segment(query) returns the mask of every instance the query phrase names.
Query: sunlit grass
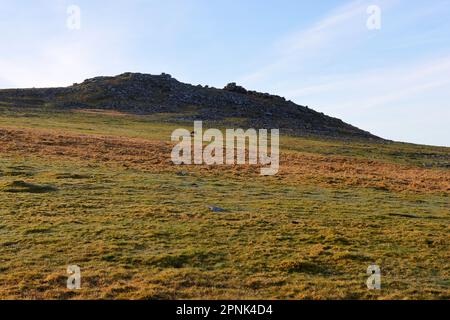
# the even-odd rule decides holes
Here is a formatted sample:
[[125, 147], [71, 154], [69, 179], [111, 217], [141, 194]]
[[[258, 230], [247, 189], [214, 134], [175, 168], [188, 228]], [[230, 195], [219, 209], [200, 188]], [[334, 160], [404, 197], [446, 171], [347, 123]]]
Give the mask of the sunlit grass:
[[[239, 170], [216, 170], [192, 166], [180, 168], [163, 164], [151, 166], [126, 154], [116, 159], [105, 151], [117, 152], [121, 145], [102, 148], [101, 140], [85, 140], [94, 145], [89, 154], [77, 154], [88, 145], [72, 149], [73, 155], [53, 153], [51, 147], [65, 141], [56, 134], [46, 136], [48, 145], [40, 144], [42, 137], [3, 152], [0, 157], [0, 298], [48, 298], [55, 299], [78, 298], [127, 298], [165, 299], [220, 298], [307, 299], [450, 298], [450, 260], [448, 192], [424, 188], [436, 171], [448, 175], [449, 149], [398, 144], [380, 145], [283, 137], [283, 152], [303, 159], [297, 167], [318, 168], [312, 176], [299, 175], [297, 171], [274, 177], [265, 177]], [[67, 134], [86, 134], [168, 141], [172, 130], [181, 124], [165, 123], [159, 118], [103, 114], [2, 111], [0, 127], [46, 129]], [[423, 172], [423, 186], [405, 188], [400, 193], [394, 188], [382, 189], [361, 182], [347, 183], [358, 173], [350, 172], [342, 176], [333, 175], [341, 160], [335, 156], [366, 160], [379, 160], [376, 165], [385, 163], [388, 169], [379, 171], [382, 178], [404, 165]], [[373, 263], [380, 265], [382, 272], [382, 291], [369, 291], [365, 286], [367, 266]], [[78, 264], [82, 271], [82, 288], [79, 292], [66, 289], [66, 269], [69, 264]], [[224, 208], [225, 212], [212, 212], [207, 208], [212, 205]], [[328, 181], [331, 177], [343, 179], [335, 183]], [[423, 162], [435, 168], [423, 170]], [[12, 143], [1, 140], [3, 145]]]

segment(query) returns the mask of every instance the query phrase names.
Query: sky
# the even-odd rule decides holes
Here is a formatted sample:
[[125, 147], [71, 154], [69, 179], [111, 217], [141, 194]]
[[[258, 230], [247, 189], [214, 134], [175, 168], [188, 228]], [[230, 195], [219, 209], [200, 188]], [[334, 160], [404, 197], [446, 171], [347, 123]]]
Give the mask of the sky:
[[[249, 89], [276, 94], [344, 121], [387, 139], [422, 144], [450, 146], [450, 0], [358, 0], [354, 1], [248, 0], [85, 0], [0, 0], [0, 88], [66, 86], [91, 77], [132, 72], [158, 74], [165, 72], [183, 82], [221, 87], [230, 82], [235, 82]], [[79, 20], [75, 11], [70, 9], [72, 5], [79, 9]]]

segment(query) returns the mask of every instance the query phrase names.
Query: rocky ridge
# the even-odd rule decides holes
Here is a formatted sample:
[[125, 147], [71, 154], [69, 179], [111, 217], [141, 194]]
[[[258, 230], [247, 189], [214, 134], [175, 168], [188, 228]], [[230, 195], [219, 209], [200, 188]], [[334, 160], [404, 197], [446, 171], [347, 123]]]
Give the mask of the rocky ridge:
[[155, 75], [136, 73], [125, 73], [120, 75], [111, 77], [96, 77], [68, 87], [52, 88], [10, 89], [0, 90], [0, 105], [20, 107], [45, 107], [75, 109], [83, 108], [107, 109], [138, 114], [146, 114], [165, 113], [170, 114], [170, 120], [180, 121], [202, 120], [216, 124], [231, 125], [238, 119], [239, 127], [268, 128], [278, 128], [285, 134], [290, 134], [302, 136], [321, 136], [339, 138], [374, 140], [381, 141], [382, 139], [346, 123], [339, 119], [330, 117], [304, 106], [298, 105], [279, 96], [248, 90], [232, 82], [221, 89], [200, 85], [196, 86], [180, 82], [168, 74]]

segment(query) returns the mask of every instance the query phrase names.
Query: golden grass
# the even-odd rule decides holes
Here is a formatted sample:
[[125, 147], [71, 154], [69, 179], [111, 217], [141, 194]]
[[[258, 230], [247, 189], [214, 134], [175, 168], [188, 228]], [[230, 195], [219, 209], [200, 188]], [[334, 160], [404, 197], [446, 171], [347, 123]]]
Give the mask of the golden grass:
[[[313, 183], [326, 186], [341, 185], [373, 188], [383, 190], [394, 191], [435, 192], [450, 193], [450, 171], [442, 169], [430, 169], [407, 165], [397, 164], [351, 157], [331, 156], [294, 152], [287, 152], [281, 154], [279, 175], [275, 178], [288, 183]], [[113, 164], [125, 167], [157, 172], [180, 170], [171, 163], [170, 154], [173, 143], [145, 139], [110, 136], [77, 134], [51, 130], [35, 129], [0, 129], [1, 142], [0, 152], [18, 154], [33, 154], [41, 156], [83, 160]], [[188, 170], [200, 171], [205, 174], [213, 174], [217, 175], [226, 174], [244, 177], [256, 177], [259, 173], [259, 166], [203, 166], [185, 166]]]
[[[263, 178], [255, 166], [174, 166], [170, 160], [169, 134], [176, 125], [155, 123], [116, 115], [68, 113], [64, 115], [3, 115], [0, 134], [0, 299], [200, 299], [255, 298], [270, 299], [450, 299], [450, 232], [448, 149], [408, 145], [367, 145], [284, 137], [279, 175]], [[369, 291], [365, 286], [367, 265], [380, 264], [382, 272], [382, 291]], [[79, 264], [82, 270], [82, 288], [79, 292], [66, 289], [67, 264]], [[225, 208], [225, 212], [210, 212], [209, 205]], [[435, 168], [423, 168], [423, 162]]]

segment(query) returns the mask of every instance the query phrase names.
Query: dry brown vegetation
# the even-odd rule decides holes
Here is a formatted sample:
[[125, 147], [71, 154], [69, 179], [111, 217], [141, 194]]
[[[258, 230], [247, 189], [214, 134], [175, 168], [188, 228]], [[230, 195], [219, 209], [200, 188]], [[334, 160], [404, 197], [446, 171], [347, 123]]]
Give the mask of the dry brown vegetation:
[[[257, 166], [174, 166], [170, 160], [172, 144], [168, 142], [172, 130], [183, 125], [158, 121], [163, 115], [151, 118], [95, 112], [48, 112], [24, 110], [7, 110], [0, 114], [0, 299], [237, 299], [259, 298], [264, 299], [450, 299], [449, 179], [450, 149], [403, 144], [376, 144], [281, 137], [281, 170], [275, 177], [261, 177]], [[380, 264], [382, 272], [382, 291], [369, 291], [365, 285], [367, 265]], [[78, 264], [82, 270], [82, 290], [74, 291], [66, 289], [68, 264]], [[225, 208], [223, 212], [211, 212], [209, 205]]]
[[[76, 134], [51, 130], [25, 129], [0, 129], [0, 152], [51, 157], [92, 161], [156, 172], [180, 170], [179, 166], [174, 166], [170, 159], [172, 144], [168, 142], [144, 139], [110, 136]], [[312, 182], [324, 185], [342, 185], [375, 188], [379, 190], [425, 192], [437, 192], [446, 193], [450, 192], [450, 174], [449, 170], [420, 168], [416, 166], [397, 164], [351, 157], [335, 156], [324, 156], [315, 154], [289, 152], [281, 154], [279, 174], [276, 179], [287, 182]], [[199, 170], [206, 174], [227, 174], [245, 177], [258, 175], [259, 171], [257, 166], [246, 165], [221, 167], [211, 166], [185, 166], [190, 170]]]

